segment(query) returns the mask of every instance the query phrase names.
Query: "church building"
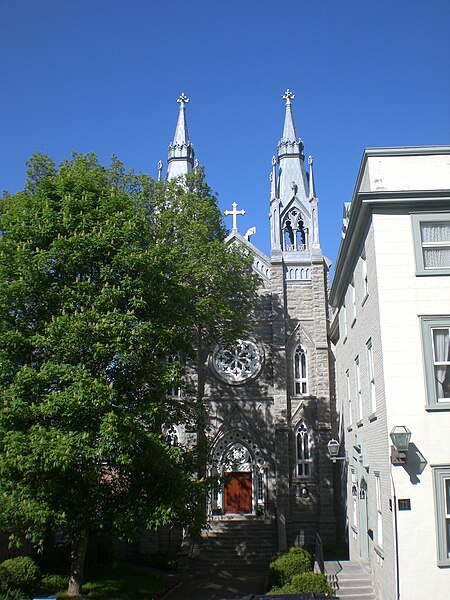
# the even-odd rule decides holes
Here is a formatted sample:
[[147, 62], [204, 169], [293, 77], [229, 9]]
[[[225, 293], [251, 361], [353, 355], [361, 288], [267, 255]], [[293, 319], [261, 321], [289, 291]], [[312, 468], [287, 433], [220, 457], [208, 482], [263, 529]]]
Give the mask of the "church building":
[[[285, 103], [284, 126], [271, 167], [269, 200], [271, 248], [269, 257], [250, 241], [252, 230], [243, 235], [239, 232], [238, 219], [243, 212], [235, 202], [224, 214], [233, 221], [227, 243], [243, 245], [253, 257], [253, 267], [260, 280], [258, 306], [253, 316], [250, 333], [231, 348], [216, 347], [209, 359], [206, 392], [208, 411], [207, 433], [211, 449], [209, 468], [211, 474], [218, 474], [220, 483], [210, 502], [211, 526], [222, 532], [225, 525], [231, 527], [238, 522], [255, 532], [264, 527], [272, 530], [272, 553], [292, 545], [315, 545], [317, 532], [324, 541], [335, 541], [335, 523], [333, 489], [333, 466], [326, 452], [327, 443], [333, 436], [333, 366], [329, 337], [329, 261], [322, 253], [319, 235], [318, 202], [314, 182], [312, 157], [308, 156], [306, 169], [303, 141], [297, 135], [292, 109], [293, 93], [288, 89], [283, 96]], [[179, 98], [179, 115], [173, 142], [169, 147], [167, 178], [171, 179], [190, 172], [196, 168], [194, 149], [189, 139], [186, 118], [187, 97], [183, 93]], [[180, 444], [186, 440], [182, 428], [174, 427], [173, 432]]]

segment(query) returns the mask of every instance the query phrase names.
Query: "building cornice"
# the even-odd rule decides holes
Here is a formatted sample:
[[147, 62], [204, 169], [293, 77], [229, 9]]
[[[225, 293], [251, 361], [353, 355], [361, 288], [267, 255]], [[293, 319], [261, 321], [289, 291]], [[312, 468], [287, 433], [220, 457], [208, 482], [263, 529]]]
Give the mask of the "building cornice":
[[450, 154], [450, 146], [429, 146], [427, 147], [369, 148], [364, 151], [352, 199], [347, 229], [344, 237], [341, 242], [335, 266], [333, 281], [330, 292], [330, 302], [333, 307], [340, 305], [353, 269], [354, 263], [359, 255], [361, 243], [373, 210], [380, 206], [385, 210], [390, 208], [397, 210], [408, 210], [412, 212], [448, 209], [450, 205], [450, 189], [410, 190], [395, 190], [360, 191], [367, 164], [368, 159], [374, 157], [399, 156], [439, 155]]

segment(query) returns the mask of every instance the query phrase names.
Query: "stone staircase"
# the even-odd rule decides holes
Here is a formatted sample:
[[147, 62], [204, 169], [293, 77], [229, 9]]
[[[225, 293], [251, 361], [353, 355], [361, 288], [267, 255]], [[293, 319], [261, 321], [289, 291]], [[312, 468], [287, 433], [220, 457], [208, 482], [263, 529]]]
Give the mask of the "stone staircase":
[[337, 568], [331, 569], [326, 565], [325, 569], [328, 578], [331, 582], [335, 591], [336, 598], [343, 600], [375, 600], [370, 574], [368, 571], [368, 566], [364, 564], [350, 561], [340, 561], [336, 563]]
[[181, 562], [180, 568], [186, 574], [192, 575], [197, 573], [213, 572], [219, 570], [226, 570], [236, 572], [252, 569], [259, 570], [267, 569], [269, 563], [275, 554], [277, 546], [276, 529], [274, 522], [257, 518], [249, 518], [237, 519], [213, 520], [202, 532], [201, 538], [191, 543], [189, 557]]

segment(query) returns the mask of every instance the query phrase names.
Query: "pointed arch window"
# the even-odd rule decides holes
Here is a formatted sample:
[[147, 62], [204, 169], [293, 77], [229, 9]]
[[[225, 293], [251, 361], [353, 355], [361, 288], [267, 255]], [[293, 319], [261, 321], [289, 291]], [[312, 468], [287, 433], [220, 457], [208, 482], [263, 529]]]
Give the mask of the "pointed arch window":
[[312, 438], [311, 433], [303, 422], [298, 427], [296, 433], [296, 452], [297, 474], [298, 477], [307, 477], [311, 476], [312, 466]]
[[295, 351], [294, 356], [294, 389], [295, 395], [306, 395], [308, 394], [307, 357], [306, 349], [302, 345], [298, 345]]
[[296, 208], [292, 208], [287, 214], [283, 220], [282, 228], [283, 232], [283, 250], [288, 251], [297, 251], [306, 250], [308, 245], [308, 230], [305, 228], [301, 213]]
[[178, 384], [180, 368], [180, 355], [178, 354], [167, 355], [167, 362], [172, 375], [171, 380], [171, 384], [166, 394], [170, 397], [179, 397], [181, 394], [180, 386], [179, 388]]

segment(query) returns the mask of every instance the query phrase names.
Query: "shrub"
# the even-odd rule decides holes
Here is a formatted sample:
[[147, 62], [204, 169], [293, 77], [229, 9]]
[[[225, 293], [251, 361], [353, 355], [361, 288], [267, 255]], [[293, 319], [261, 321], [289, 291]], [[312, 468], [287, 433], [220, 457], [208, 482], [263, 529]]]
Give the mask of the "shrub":
[[68, 577], [58, 574], [43, 574], [41, 582], [41, 588], [47, 592], [52, 593], [58, 592], [67, 588], [68, 584]]
[[291, 584], [294, 593], [298, 593], [311, 592], [322, 593], [331, 597], [333, 590], [328, 582], [325, 575], [321, 573], [308, 572], [293, 576]]
[[267, 594], [273, 596], [284, 594], [318, 593], [324, 594], [326, 596], [333, 596], [333, 590], [324, 575], [320, 573], [306, 572], [294, 576], [291, 582], [281, 587], [275, 587]]
[[283, 553], [270, 563], [270, 572], [269, 579], [272, 586], [283, 586], [290, 583], [293, 577], [296, 575], [307, 572], [312, 570], [313, 562], [312, 555], [303, 548], [293, 547]]
[[5, 591], [6, 592], [0, 593], [0, 600], [29, 600], [29, 595], [24, 592], [24, 591], [17, 589], [12, 589], [10, 588]]
[[36, 586], [40, 579], [40, 572], [39, 568], [35, 563], [32, 558], [24, 556], [6, 560], [0, 564], [0, 588], [3, 592], [11, 588], [18, 588], [26, 591], [30, 591]]

